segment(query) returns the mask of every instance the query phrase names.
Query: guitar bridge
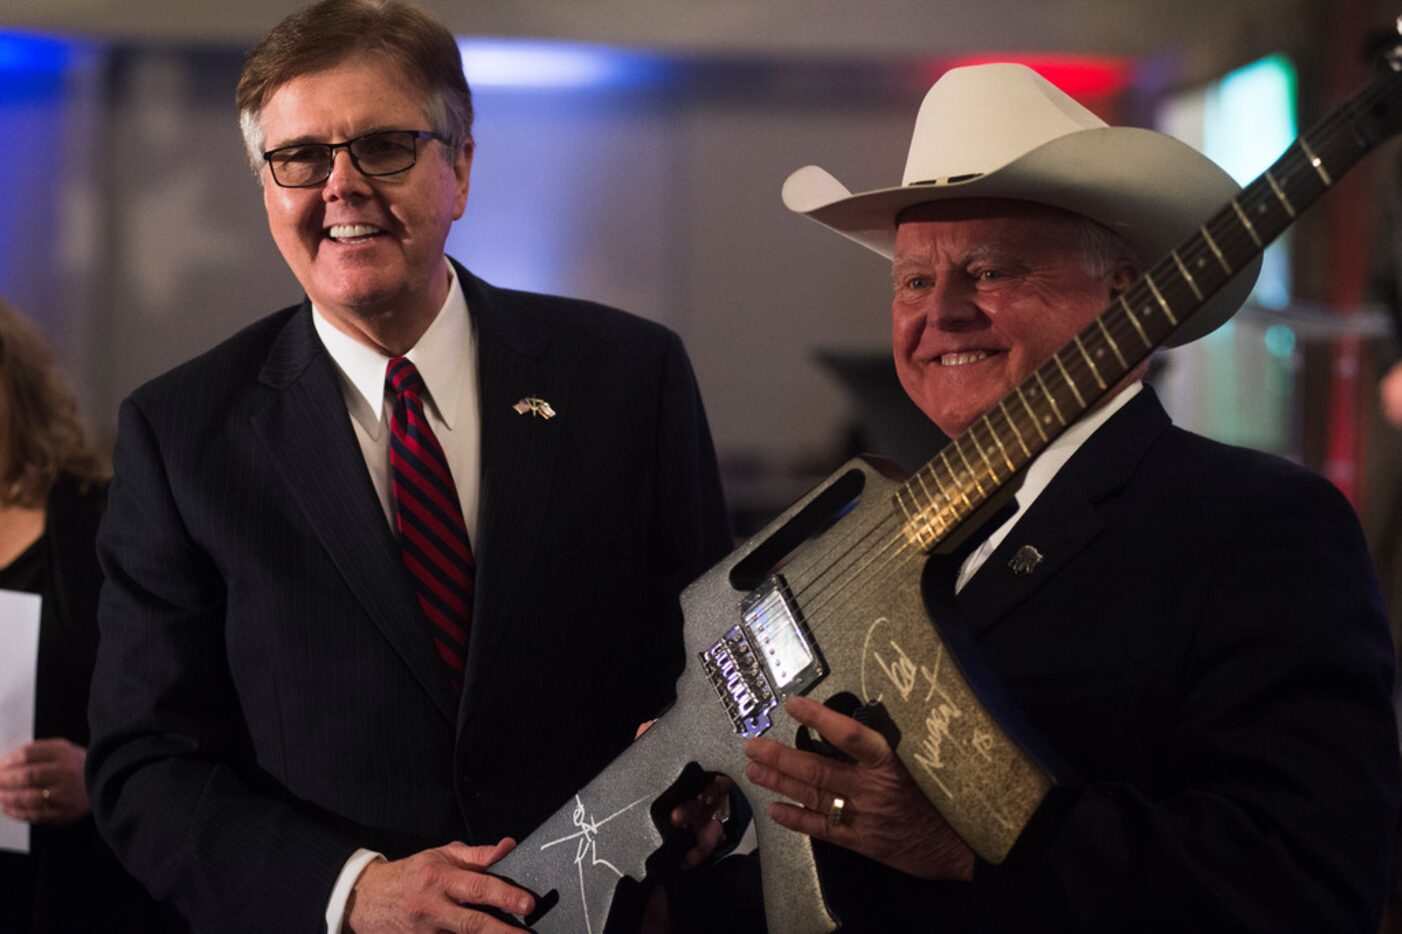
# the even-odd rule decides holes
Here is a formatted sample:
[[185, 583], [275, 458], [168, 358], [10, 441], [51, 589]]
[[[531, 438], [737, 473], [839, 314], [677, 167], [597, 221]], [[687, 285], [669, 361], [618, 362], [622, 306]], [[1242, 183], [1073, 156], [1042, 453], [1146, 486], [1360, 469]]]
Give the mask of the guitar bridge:
[[782, 698], [805, 692], [820, 680], [826, 672], [781, 575], [775, 575], [750, 594], [740, 604], [741, 621], [723, 634], [720, 640], [700, 654], [701, 665], [717, 691], [738, 734], [747, 739], [764, 734], [772, 725], [771, 714]]

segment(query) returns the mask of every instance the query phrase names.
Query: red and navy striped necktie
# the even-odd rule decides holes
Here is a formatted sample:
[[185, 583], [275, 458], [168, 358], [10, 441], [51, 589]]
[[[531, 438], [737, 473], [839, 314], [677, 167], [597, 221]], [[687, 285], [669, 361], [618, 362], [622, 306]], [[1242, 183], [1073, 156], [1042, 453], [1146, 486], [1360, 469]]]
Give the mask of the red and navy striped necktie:
[[472, 612], [475, 563], [458, 496], [445, 456], [426, 419], [420, 394], [425, 383], [414, 365], [403, 357], [390, 359], [386, 372], [387, 390], [395, 396], [391, 419], [390, 463], [402, 557], [412, 579], [421, 608], [431, 625], [436, 649], [450, 669], [455, 692], [461, 692]]

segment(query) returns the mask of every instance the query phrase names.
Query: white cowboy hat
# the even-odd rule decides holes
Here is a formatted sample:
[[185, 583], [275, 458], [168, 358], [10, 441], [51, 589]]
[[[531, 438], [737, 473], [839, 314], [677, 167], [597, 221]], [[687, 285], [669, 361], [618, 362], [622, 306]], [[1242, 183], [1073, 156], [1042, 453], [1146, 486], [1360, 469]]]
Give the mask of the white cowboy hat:
[[[853, 194], [824, 169], [809, 165], [791, 174], [782, 188], [785, 205], [888, 258], [892, 256], [898, 215], [912, 205], [959, 198], [1002, 198], [1037, 202], [1083, 215], [1116, 232], [1137, 250], [1146, 268], [1170, 253], [1241, 190], [1229, 175], [1204, 155], [1172, 137], [1149, 130], [1108, 125], [1031, 69], [1017, 64], [991, 64], [950, 69], [931, 87], [918, 113], [901, 186]], [[1166, 342], [1173, 347], [1201, 337], [1226, 321], [1247, 298], [1260, 270], [1259, 257], [1242, 269]]]

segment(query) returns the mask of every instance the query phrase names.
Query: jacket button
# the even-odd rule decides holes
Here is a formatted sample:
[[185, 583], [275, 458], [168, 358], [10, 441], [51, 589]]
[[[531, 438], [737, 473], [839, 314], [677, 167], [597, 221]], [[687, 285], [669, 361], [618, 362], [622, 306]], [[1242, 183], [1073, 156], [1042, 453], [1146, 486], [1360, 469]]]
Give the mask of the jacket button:
[[463, 792], [463, 797], [467, 800], [473, 800], [477, 798], [479, 793], [478, 788], [477, 778], [473, 773], [469, 772], [464, 774], [461, 781], [461, 785]]

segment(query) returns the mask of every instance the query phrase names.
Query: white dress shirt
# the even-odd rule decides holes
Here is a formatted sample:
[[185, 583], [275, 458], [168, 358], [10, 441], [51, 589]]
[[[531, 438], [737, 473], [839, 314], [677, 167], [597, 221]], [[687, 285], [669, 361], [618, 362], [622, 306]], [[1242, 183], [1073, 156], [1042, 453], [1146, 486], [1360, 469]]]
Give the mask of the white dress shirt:
[[964, 587], [1011, 531], [1033, 502], [1046, 488], [1054, 477], [1085, 441], [1116, 412], [1143, 388], [1142, 381], [1136, 381], [1104, 405], [1082, 417], [1051, 442], [1029, 465], [1015, 497], [1017, 508], [1015, 513], [995, 530], [962, 563], [955, 587], [956, 593]]
[[[405, 356], [414, 364], [424, 381], [423, 399], [426, 418], [443, 451], [457, 490], [470, 539], [476, 541], [480, 474], [480, 425], [475, 334], [460, 284], [450, 264], [450, 288], [443, 306], [416, 345]], [[343, 395], [369, 474], [391, 528], [397, 530], [389, 457], [389, 420], [394, 400], [385, 392], [385, 374], [389, 358], [340, 331], [313, 305], [315, 330], [337, 367]], [[340, 934], [351, 889], [368, 863], [385, 857], [371, 850], [357, 849], [342, 868], [328, 901], [325, 915], [328, 934]]]

